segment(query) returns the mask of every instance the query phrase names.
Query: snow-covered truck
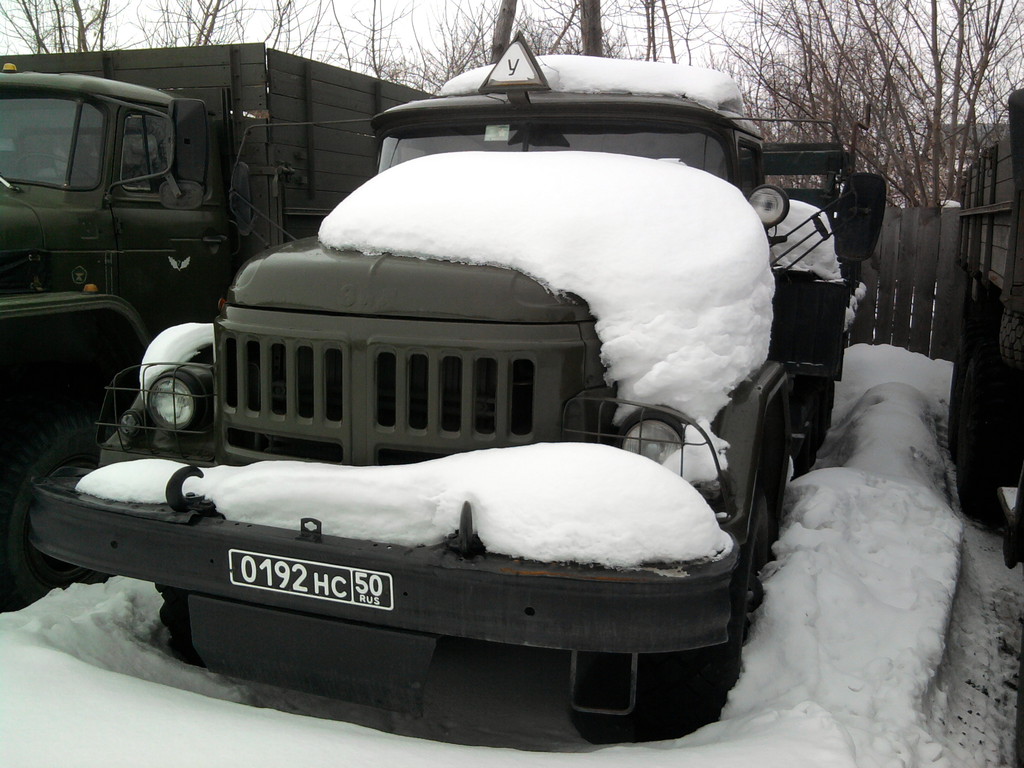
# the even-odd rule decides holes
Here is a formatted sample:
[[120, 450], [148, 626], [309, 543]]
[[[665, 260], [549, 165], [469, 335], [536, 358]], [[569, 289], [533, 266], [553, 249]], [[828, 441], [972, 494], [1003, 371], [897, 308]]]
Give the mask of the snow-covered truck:
[[[716, 718], [739, 671], [740, 648], [779, 524], [783, 491], [795, 465], [805, 467], [825, 432], [854, 290], [835, 255], [850, 263], [870, 255], [880, 224], [885, 186], [878, 177], [852, 173], [825, 180], [837, 192], [829, 209], [798, 216], [779, 187], [765, 186], [761, 137], [742, 111], [737, 86], [718, 73], [675, 65], [532, 55], [518, 39], [493, 69], [466, 73], [433, 98], [388, 110], [375, 118], [382, 172], [339, 206], [314, 238], [267, 251], [241, 268], [212, 329], [192, 325], [170, 332], [109, 386], [101, 428], [105, 467], [40, 480], [32, 513], [33, 541], [43, 552], [87, 568], [154, 581], [164, 596], [163, 618], [176, 651], [212, 670], [417, 717], [431, 693], [433, 665], [447, 646], [559, 651], [566, 712], [589, 741], [657, 739], [686, 732]], [[824, 149], [796, 150], [817, 164]], [[458, 738], [458, 723], [447, 723], [446, 738]]]
[[5, 56], [0, 81], [0, 426], [0, 611], [21, 607], [56, 587], [93, 576], [74, 565], [43, 556], [29, 545], [27, 516], [32, 477], [65, 466], [96, 466], [99, 455], [93, 434], [105, 384], [118, 370], [139, 360], [151, 338], [166, 327], [188, 321], [210, 320], [239, 265], [267, 246], [312, 233], [335, 204], [375, 172], [376, 149], [367, 121], [382, 109], [423, 95], [414, 90], [265, 48], [262, 43], [230, 46]]

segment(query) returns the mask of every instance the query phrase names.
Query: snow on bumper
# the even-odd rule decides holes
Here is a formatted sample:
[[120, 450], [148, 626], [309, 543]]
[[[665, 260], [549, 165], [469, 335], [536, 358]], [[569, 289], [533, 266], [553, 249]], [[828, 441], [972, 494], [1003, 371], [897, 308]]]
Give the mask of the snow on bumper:
[[178, 513], [166, 506], [103, 501], [74, 491], [76, 478], [52, 478], [38, 482], [31, 517], [33, 543], [46, 554], [100, 571], [143, 579], [218, 598], [375, 627], [532, 646], [618, 653], [646, 653], [682, 650], [725, 642], [731, 609], [729, 590], [739, 548], [719, 560], [686, 564], [670, 570], [646, 568], [618, 569], [538, 562], [488, 554], [466, 559], [445, 545], [409, 547], [329, 536], [305, 536], [299, 531]]

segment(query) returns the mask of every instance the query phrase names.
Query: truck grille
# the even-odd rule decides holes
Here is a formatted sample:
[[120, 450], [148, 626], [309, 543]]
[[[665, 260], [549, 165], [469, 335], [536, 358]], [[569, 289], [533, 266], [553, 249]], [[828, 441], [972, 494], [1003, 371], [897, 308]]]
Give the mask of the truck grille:
[[526, 443], [534, 441], [537, 364], [534, 354], [494, 350], [435, 349], [387, 344], [274, 339], [224, 332], [219, 340], [223, 438], [229, 451], [351, 463], [402, 463], [470, 449]]

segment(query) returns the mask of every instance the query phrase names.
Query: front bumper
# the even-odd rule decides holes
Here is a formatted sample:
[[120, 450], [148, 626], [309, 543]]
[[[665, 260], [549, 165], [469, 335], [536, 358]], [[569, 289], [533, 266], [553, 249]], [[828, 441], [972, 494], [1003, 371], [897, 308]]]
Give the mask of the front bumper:
[[[411, 548], [331, 536], [311, 537], [300, 532], [176, 512], [166, 506], [110, 502], [75, 492], [76, 478], [55, 477], [38, 481], [31, 517], [33, 543], [45, 554], [99, 571], [151, 581], [219, 599], [385, 629], [550, 648], [619, 653], [651, 653], [686, 650], [725, 642], [732, 608], [729, 585], [739, 555], [737, 546], [723, 559], [668, 569], [641, 568], [625, 570], [527, 561], [494, 554], [465, 558], [443, 544]], [[391, 606], [361, 604], [253, 587], [239, 575], [239, 552], [259, 553], [283, 561], [314, 563], [322, 573], [374, 573], [390, 575]]]

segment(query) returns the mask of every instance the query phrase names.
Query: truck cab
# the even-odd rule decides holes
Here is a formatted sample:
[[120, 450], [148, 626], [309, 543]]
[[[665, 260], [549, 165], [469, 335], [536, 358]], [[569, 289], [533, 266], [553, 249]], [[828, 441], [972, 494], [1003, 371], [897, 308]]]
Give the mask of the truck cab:
[[[181, 104], [161, 91], [84, 75], [55, 75], [26, 72], [5, 72], [0, 78], [0, 175], [4, 179], [0, 205], [5, 223], [0, 239], [5, 266], [3, 282], [4, 294], [81, 293], [88, 284], [90, 292], [120, 297], [135, 307], [147, 340], [158, 329], [213, 312], [231, 273], [231, 232], [219, 165], [207, 161], [205, 108], [198, 114], [200, 133], [194, 139], [202, 154], [199, 174], [182, 171], [183, 156], [174, 145], [175, 132], [170, 115], [172, 104]], [[180, 193], [180, 186], [198, 184], [187, 201]], [[174, 178], [179, 195], [166, 187]]]

